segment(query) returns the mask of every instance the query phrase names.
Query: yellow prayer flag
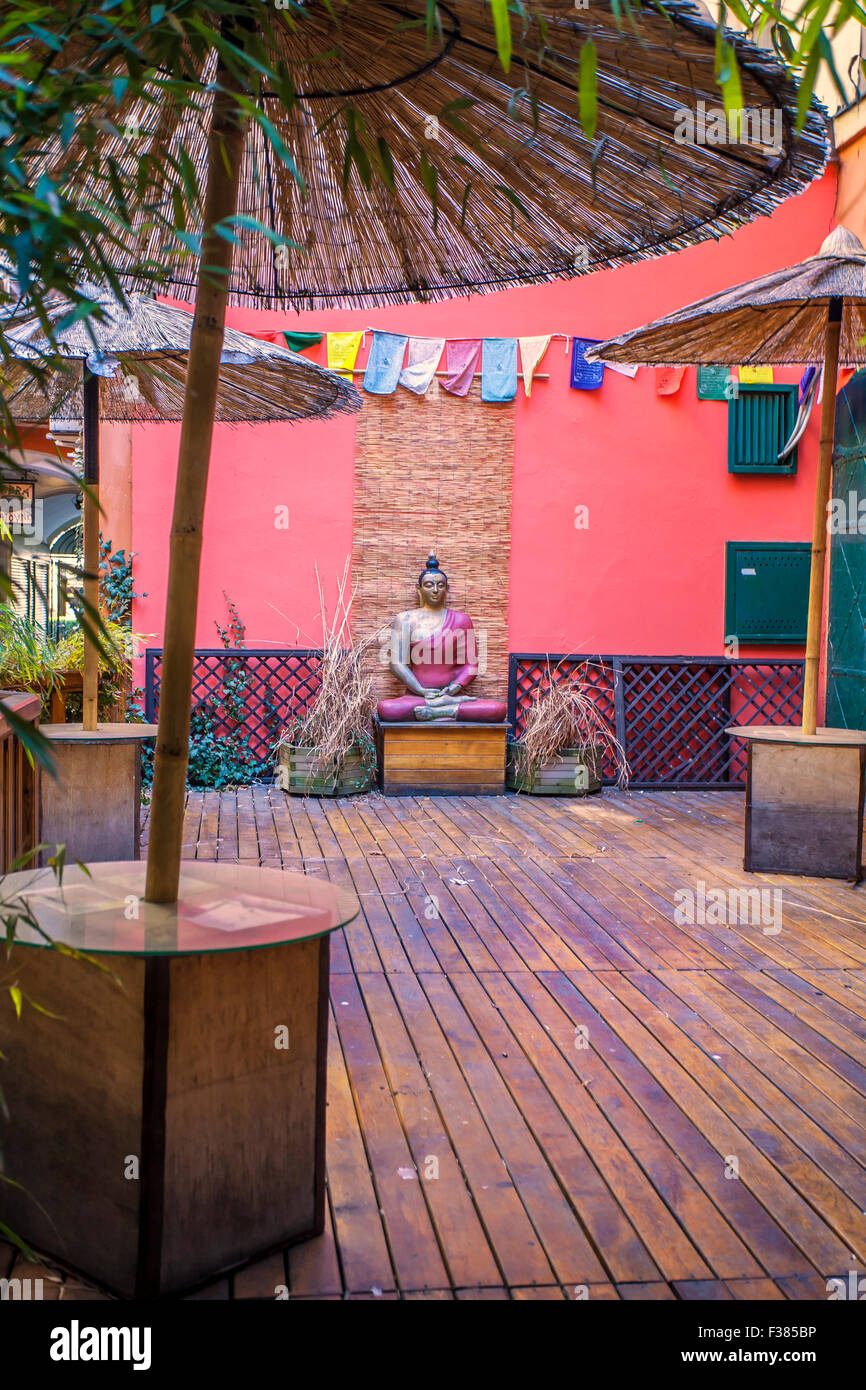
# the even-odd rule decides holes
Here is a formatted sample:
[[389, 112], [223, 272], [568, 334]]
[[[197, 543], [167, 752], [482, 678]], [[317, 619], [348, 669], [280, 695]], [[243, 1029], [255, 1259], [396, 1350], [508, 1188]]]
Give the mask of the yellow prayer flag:
[[746, 366], [739, 366], [739, 383], [744, 384], [767, 385], [773, 384], [773, 366]]
[[327, 332], [327, 364], [329, 368], [337, 370], [339, 375], [348, 380], [352, 379], [352, 369], [356, 361], [363, 334], [361, 330], [356, 332]]
[[523, 378], [526, 396], [530, 398], [533, 375], [548, 348], [552, 335], [541, 335], [539, 336], [524, 336], [519, 339]]

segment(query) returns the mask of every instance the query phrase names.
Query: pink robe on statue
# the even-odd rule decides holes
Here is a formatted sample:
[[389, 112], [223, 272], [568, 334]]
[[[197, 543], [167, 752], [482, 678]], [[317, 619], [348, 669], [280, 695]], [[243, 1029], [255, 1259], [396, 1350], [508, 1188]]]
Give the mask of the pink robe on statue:
[[[419, 643], [413, 642], [409, 664], [413, 674], [422, 686], [443, 688], [457, 680], [465, 689], [478, 675], [477, 646], [472, 621], [467, 614], [448, 609], [441, 627]], [[483, 699], [472, 699], [460, 702], [456, 718], [464, 721], [499, 723], [506, 719], [506, 702]], [[378, 717], [383, 722], [395, 722], [414, 719], [414, 710], [426, 704], [425, 698], [408, 692], [404, 695], [383, 700], [378, 703]], [[421, 647], [420, 660], [413, 659], [416, 646]]]

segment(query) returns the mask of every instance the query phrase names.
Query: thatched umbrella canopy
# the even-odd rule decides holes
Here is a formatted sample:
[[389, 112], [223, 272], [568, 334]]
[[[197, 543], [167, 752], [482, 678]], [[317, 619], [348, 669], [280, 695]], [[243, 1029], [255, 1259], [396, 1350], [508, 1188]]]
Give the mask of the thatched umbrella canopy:
[[866, 364], [866, 249], [852, 232], [839, 226], [826, 238], [817, 254], [796, 265], [771, 273], [709, 297], [654, 322], [596, 345], [586, 356], [611, 363], [654, 365], [751, 364], [805, 365], [822, 362], [824, 369], [819, 461], [814, 513], [803, 715], [803, 732], [814, 735], [817, 723], [818, 684], [822, 628], [828, 504], [831, 481], [838, 365], [860, 368]]
[[[89, 374], [99, 379], [99, 419], [106, 421], [181, 421], [194, 315], [138, 293], [130, 293], [126, 306], [95, 289], [87, 291], [99, 306], [98, 315], [68, 323], [70, 305], [58, 295], [52, 306], [50, 339], [34, 314], [21, 313], [7, 319], [3, 337], [15, 356], [0, 365], [5, 406], [18, 423], [40, 423], [50, 417], [83, 420], [84, 380]], [[360, 395], [343, 377], [287, 349], [226, 327], [221, 353], [215, 419], [221, 422], [285, 421], [327, 416], [360, 408]]]
[[[111, 196], [92, 168], [110, 156], [131, 177], [143, 153], [176, 171], [183, 150], [206, 175], [205, 208], [184, 232], [204, 234], [197, 268], [167, 228], [172, 222], [170, 189], [161, 208], [142, 208], [110, 248], [112, 263], [132, 289], [144, 258], [176, 296], [196, 297], [196, 310], [175, 499], [147, 882], [148, 900], [173, 901], [179, 877], [185, 787], [201, 532], [218, 366], [227, 302], [263, 307], [370, 306], [442, 298], [585, 273], [726, 234], [804, 188], [825, 166], [824, 115], [813, 103], [797, 135], [797, 88], [776, 59], [741, 37], [728, 36], [737, 54], [745, 111], [767, 112], [773, 129], [750, 125], [718, 142], [683, 132], [691, 113], [722, 106], [715, 71], [716, 28], [703, 8], [684, 0], [653, 0], [618, 25], [619, 5], [577, 9], [572, 0], [527, 0], [513, 20], [514, 44], [509, 74], [502, 72], [490, 0], [453, 0], [430, 8], [426, 0], [313, 1], [284, 11], [250, 5], [224, 36], [242, 48], [258, 14], [271, 69], [284, 77], [280, 89], [237, 94], [237, 79], [213, 54], [193, 70], [202, 98], [195, 107], [135, 99], [106, 110], [106, 131], [93, 147], [59, 136], [34, 155], [32, 176], [73, 172], [82, 207]], [[264, 225], [282, 244], [247, 235], [236, 248], [223, 229], [239, 213]], [[597, 68], [597, 116], [579, 77], [587, 63]]]
[[[1, 367], [5, 409], [17, 423], [40, 423], [53, 416], [82, 421], [85, 493], [83, 513], [84, 543], [84, 623], [83, 728], [97, 729], [98, 661], [95, 625], [98, 605], [99, 467], [98, 421], [177, 421], [183, 418], [184, 393], [193, 323], [193, 314], [133, 293], [125, 306], [93, 289], [92, 296], [99, 309], [87, 322], [71, 319], [69, 302], [57, 295], [50, 308], [51, 338], [35, 315], [25, 310], [5, 320], [4, 345], [13, 354]], [[227, 328], [224, 336], [214, 414], [218, 421], [253, 422], [323, 417], [360, 408], [360, 398], [353, 386], [338, 375], [288, 350]]]
[[[494, 290], [633, 261], [729, 233], [801, 190], [825, 165], [826, 137], [823, 115], [811, 109], [801, 135], [796, 134], [797, 89], [772, 54], [735, 35], [744, 110], [766, 114], [762, 131], [748, 121], [740, 138], [714, 143], [696, 113], [722, 111], [715, 69], [716, 28], [703, 8], [686, 0], [646, 4], [621, 28], [606, 2], [579, 9], [572, 0], [538, 0], [526, 4], [526, 31], [515, 35], [510, 75], [499, 64], [489, 0], [454, 0], [438, 6], [443, 31], [426, 44], [426, 0], [356, 0], [331, 6], [313, 1], [302, 15], [279, 14], [264, 34], [274, 70], [287, 70], [297, 99], [291, 107], [266, 86], [254, 98], [293, 158], [305, 187], [286, 175], [257, 125], [249, 125], [240, 161], [237, 209], [289, 242], [284, 256], [263, 236], [246, 237], [233, 253], [228, 302], [253, 307], [368, 307]], [[199, 170], [205, 166], [218, 77], [215, 53], [200, 69], [201, 105], [154, 110], [145, 99], [110, 113], [115, 126], [138, 133], [126, 139], [107, 131], [95, 148], [133, 178], [141, 154], [172, 158], [186, 148]], [[194, 297], [195, 269], [178, 240], [141, 209], [126, 245], [146, 255], [177, 297]], [[88, 180], [89, 153], [76, 140], [47, 146], [39, 168], [81, 168], [81, 198], [106, 196], [102, 183]], [[595, 45], [599, 113], [592, 139], [579, 122], [580, 52], [588, 39]], [[344, 192], [347, 107], [373, 173], [367, 188], [355, 164]], [[378, 139], [391, 151], [393, 189], [377, 172]], [[436, 172], [437, 208], [435, 226], [425, 167]], [[676, 137], [688, 112], [695, 113], [694, 139]]]

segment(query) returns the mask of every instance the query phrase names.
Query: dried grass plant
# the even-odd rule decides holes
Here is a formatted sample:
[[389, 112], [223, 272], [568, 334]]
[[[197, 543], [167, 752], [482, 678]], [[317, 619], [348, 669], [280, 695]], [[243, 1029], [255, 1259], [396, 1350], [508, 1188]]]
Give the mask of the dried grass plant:
[[319, 575], [316, 569], [323, 637], [323, 652], [318, 674], [320, 685], [310, 705], [302, 712], [290, 718], [276, 746], [278, 751], [285, 746], [303, 747], [314, 751], [311, 778], [339, 778], [350, 753], [359, 751], [365, 775], [373, 771], [376, 759], [372, 733], [372, 715], [376, 701], [368, 668], [371, 649], [377, 645], [377, 637], [357, 639], [351, 635], [350, 616], [356, 590], [347, 596], [350, 563], [347, 559], [338, 589], [333, 619], [329, 618]]
[[570, 673], [564, 670], [566, 658], [552, 668], [549, 659], [526, 718], [523, 735], [513, 745], [517, 774], [522, 781], [532, 783], [539, 772], [568, 750], [575, 750], [583, 760], [594, 759], [594, 749], [600, 749], [599, 764], [610, 756], [617, 768], [617, 783], [621, 788], [628, 784], [629, 770], [624, 749], [597, 705], [587, 674], [590, 662], [586, 662]]

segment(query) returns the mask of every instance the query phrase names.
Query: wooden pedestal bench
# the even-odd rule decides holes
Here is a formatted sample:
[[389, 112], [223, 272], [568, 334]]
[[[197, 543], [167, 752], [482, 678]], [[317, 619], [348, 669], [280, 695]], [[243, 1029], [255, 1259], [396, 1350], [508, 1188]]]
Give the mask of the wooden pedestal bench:
[[378, 783], [381, 792], [392, 795], [455, 795], [468, 794], [497, 795], [505, 793], [505, 776], [507, 723], [488, 724], [461, 722], [449, 720], [382, 723], [376, 718], [374, 724], [377, 755]]

